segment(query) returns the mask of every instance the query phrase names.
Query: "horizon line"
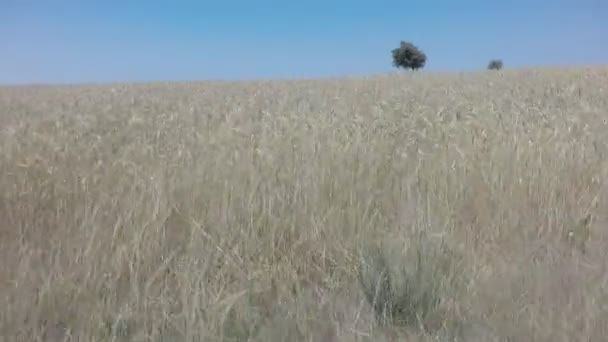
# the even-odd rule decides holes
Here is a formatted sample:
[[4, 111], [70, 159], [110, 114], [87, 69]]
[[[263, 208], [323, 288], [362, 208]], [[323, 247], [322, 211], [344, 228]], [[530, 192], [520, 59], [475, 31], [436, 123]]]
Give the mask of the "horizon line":
[[351, 74], [299, 77], [275, 77], [241, 78], [177, 79], [124, 80], [108, 81], [59, 82], [28, 82], [8, 83], [0, 82], [0, 87], [44, 87], [63, 86], [67, 87], [76, 86], [94, 86], [127, 85], [157, 84], [166, 83], [246, 83], [269, 82], [325, 81], [334, 80], [362, 79], [396, 75], [434, 74], [447, 75], [457, 75], [495, 72], [511, 72], [535, 70], [574, 69], [597, 68], [608, 67], [608, 62], [605, 63], [556, 64], [552, 65], [545, 64], [539, 65], [532, 65], [509, 67], [504, 67], [500, 70], [489, 70], [486, 68], [462, 70], [428, 70], [422, 69], [414, 71], [408, 69], [396, 68], [393, 70], [382, 72], [363, 74]]

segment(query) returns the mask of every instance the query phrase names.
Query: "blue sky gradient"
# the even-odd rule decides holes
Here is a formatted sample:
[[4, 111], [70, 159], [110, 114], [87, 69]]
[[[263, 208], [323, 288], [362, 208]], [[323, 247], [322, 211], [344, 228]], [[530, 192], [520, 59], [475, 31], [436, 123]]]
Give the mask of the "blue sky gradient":
[[484, 69], [491, 58], [502, 58], [506, 68], [536, 66], [608, 64], [608, 0], [418, 1], [324, 1], [318, 0], [296, 1], [122, 1], [0, 0], [0, 84], [120, 82], [129, 81], [296, 78], [369, 75], [393, 71], [390, 52], [402, 40], [412, 41], [428, 55], [426, 71], [463, 71]]

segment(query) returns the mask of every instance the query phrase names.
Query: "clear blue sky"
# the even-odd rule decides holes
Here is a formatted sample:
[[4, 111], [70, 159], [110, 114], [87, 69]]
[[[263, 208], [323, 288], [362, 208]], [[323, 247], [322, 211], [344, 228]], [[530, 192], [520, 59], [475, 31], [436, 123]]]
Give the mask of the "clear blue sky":
[[125, 1], [0, 0], [0, 84], [31, 83], [66, 83], [167, 80], [242, 79], [320, 77], [384, 73], [392, 70], [390, 51], [402, 40], [412, 41], [428, 55], [426, 71], [458, 71], [484, 68], [491, 58], [502, 58], [506, 67], [556, 65], [608, 64], [608, 0], [418, 1], [359, 1], [355, 0], [257, 1]]

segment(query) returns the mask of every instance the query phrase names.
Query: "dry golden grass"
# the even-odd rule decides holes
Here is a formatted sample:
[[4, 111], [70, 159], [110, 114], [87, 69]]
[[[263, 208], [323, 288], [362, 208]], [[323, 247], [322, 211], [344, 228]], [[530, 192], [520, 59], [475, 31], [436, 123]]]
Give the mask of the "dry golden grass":
[[[397, 341], [603, 341], [608, 334], [608, 217], [608, 148], [608, 67], [445, 74], [388, 75], [364, 79], [235, 83], [172, 83], [0, 88], [0, 307], [0, 341]], [[392, 307], [393, 316], [372, 305], [370, 301]]]

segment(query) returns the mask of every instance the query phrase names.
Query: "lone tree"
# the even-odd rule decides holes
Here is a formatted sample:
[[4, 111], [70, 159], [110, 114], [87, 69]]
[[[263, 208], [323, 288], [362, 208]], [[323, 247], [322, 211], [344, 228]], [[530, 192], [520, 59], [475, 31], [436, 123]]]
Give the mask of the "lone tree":
[[496, 59], [489, 61], [488, 68], [490, 70], [499, 70], [503, 68], [503, 64], [502, 60]]
[[393, 64], [394, 67], [408, 69], [417, 70], [424, 67], [427, 59], [426, 55], [412, 43], [408, 42], [401, 41], [400, 46], [392, 50]]

